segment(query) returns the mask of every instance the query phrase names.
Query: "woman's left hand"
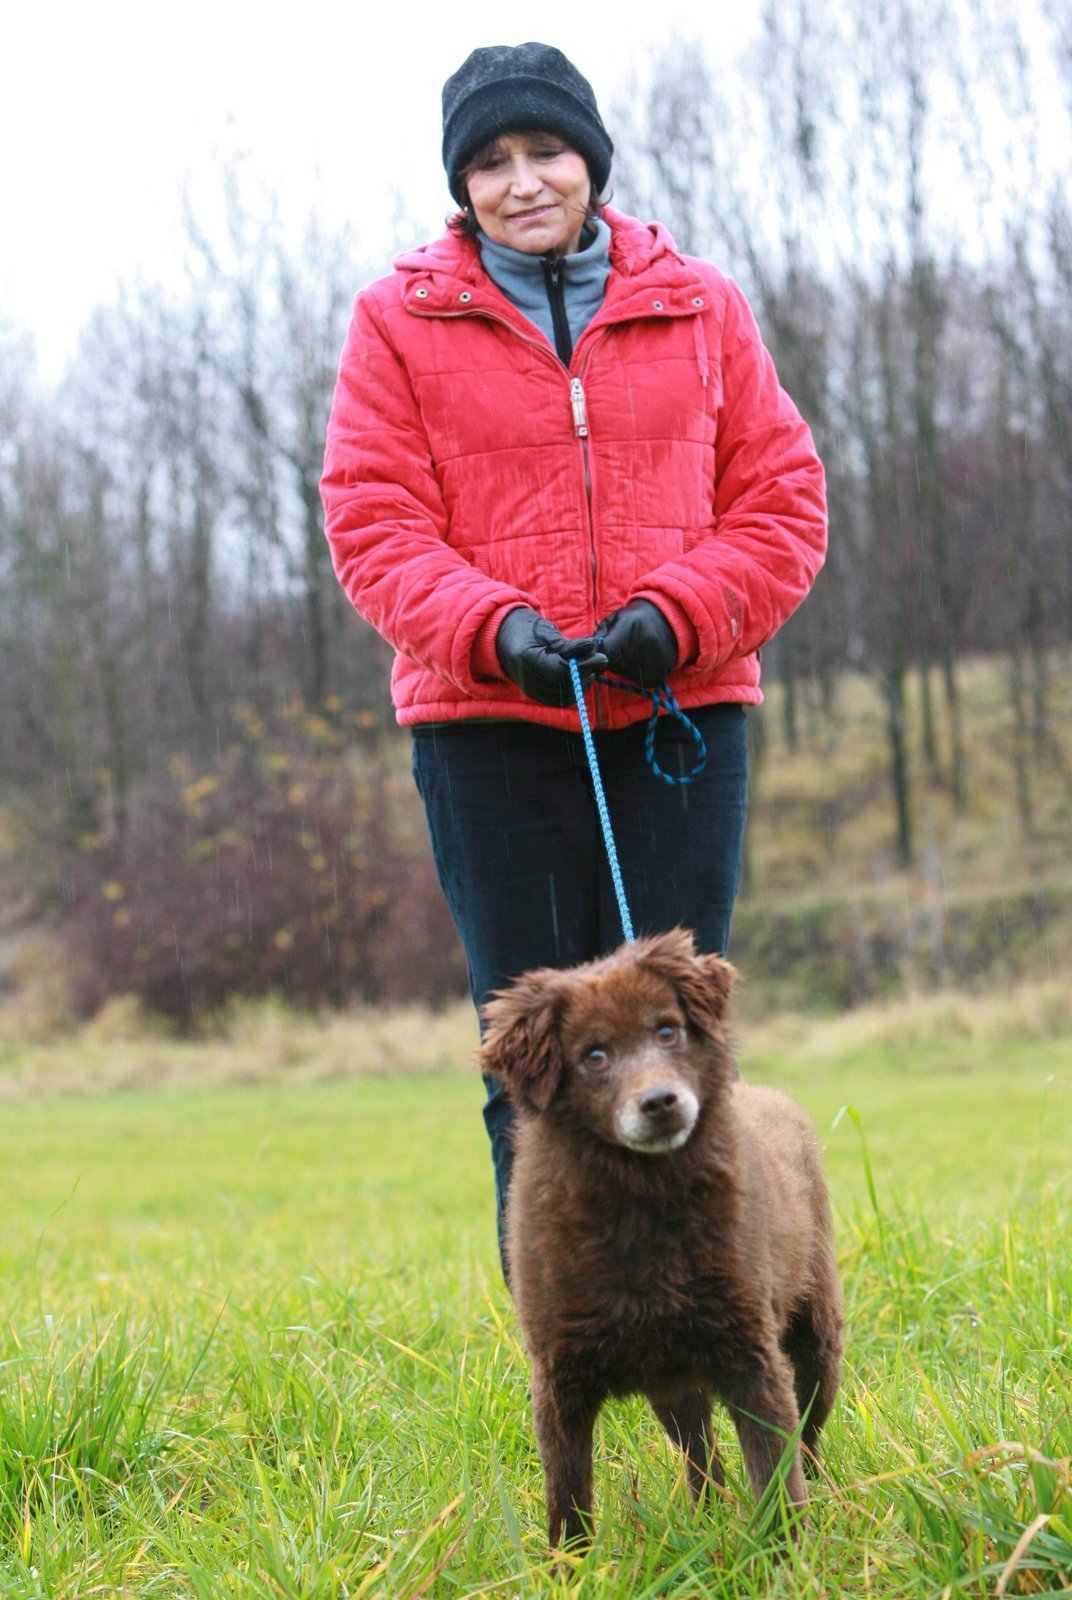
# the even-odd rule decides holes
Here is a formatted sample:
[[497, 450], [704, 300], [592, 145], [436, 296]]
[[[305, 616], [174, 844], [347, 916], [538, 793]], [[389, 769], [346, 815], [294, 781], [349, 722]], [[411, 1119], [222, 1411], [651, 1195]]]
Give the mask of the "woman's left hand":
[[672, 628], [656, 605], [644, 599], [637, 599], [609, 615], [599, 626], [596, 638], [607, 658], [609, 670], [622, 678], [646, 688], [658, 687], [678, 665], [678, 647]]

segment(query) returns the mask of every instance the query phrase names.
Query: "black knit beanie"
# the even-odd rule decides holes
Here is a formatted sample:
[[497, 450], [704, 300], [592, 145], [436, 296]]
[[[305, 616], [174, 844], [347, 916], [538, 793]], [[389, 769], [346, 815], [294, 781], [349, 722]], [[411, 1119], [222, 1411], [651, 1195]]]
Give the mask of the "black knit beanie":
[[521, 128], [541, 129], [558, 135], [583, 156], [597, 191], [604, 189], [609, 177], [614, 146], [601, 120], [591, 85], [558, 49], [532, 41], [518, 46], [494, 46], [475, 49], [443, 87], [443, 158], [452, 195], [462, 204], [461, 170], [481, 147], [502, 133]]

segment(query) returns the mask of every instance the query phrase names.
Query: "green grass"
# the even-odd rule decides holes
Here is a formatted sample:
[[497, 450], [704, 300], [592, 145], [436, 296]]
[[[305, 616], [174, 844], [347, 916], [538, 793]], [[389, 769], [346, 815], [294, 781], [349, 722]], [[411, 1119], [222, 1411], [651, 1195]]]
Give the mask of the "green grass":
[[7, 1178], [0, 1236], [0, 1594], [12, 1597], [366, 1597], [582, 1595], [588, 1600], [706, 1595], [957, 1596], [1067, 1594], [1072, 1583], [1072, 1180], [1072, 1033], [1063, 1022], [1038, 1039], [919, 1014], [830, 1025], [788, 1024], [741, 1047], [747, 1075], [786, 1086], [812, 1112], [825, 1144], [850, 1322], [845, 1379], [800, 1555], [776, 1571], [757, 1536], [735, 1445], [721, 1420], [730, 1491], [707, 1515], [691, 1512], [678, 1464], [641, 1404], [608, 1406], [597, 1434], [598, 1537], [592, 1552], [561, 1579], [550, 1576], [523, 1355], [495, 1259], [490, 1181], [474, 1076], [368, 1078], [10, 1101], [0, 1128], [0, 1168]]

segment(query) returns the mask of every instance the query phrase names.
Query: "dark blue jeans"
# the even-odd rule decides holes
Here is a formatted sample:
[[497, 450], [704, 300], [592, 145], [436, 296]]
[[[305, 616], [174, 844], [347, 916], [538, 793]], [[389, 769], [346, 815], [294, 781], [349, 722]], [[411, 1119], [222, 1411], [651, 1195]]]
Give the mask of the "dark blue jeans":
[[[425, 809], [439, 879], [466, 953], [470, 991], [478, 1008], [492, 991], [533, 966], [568, 967], [609, 952], [624, 938], [582, 737], [515, 721], [461, 721], [413, 729], [413, 772]], [[726, 703], [689, 712], [708, 748], [703, 773], [692, 783], [673, 787], [653, 774], [645, 757], [645, 722], [594, 737], [634, 932], [639, 936], [682, 924], [692, 929], [701, 950], [725, 954], [740, 871], [748, 785], [747, 724], [743, 707]], [[488, 1077], [485, 1120], [492, 1146], [500, 1231], [511, 1166], [511, 1109], [497, 1080]], [[656, 737], [656, 758], [663, 771], [685, 774], [694, 766], [695, 742], [676, 720], [663, 717]]]

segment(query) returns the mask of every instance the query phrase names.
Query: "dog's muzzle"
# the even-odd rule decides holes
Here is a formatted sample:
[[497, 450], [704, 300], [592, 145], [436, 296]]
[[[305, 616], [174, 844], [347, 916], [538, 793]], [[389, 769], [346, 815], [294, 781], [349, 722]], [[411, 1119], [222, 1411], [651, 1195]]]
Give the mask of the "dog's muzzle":
[[629, 1148], [642, 1153], [661, 1154], [680, 1148], [688, 1139], [697, 1121], [699, 1103], [695, 1094], [682, 1084], [658, 1083], [644, 1087], [616, 1112], [615, 1123], [620, 1142]]

